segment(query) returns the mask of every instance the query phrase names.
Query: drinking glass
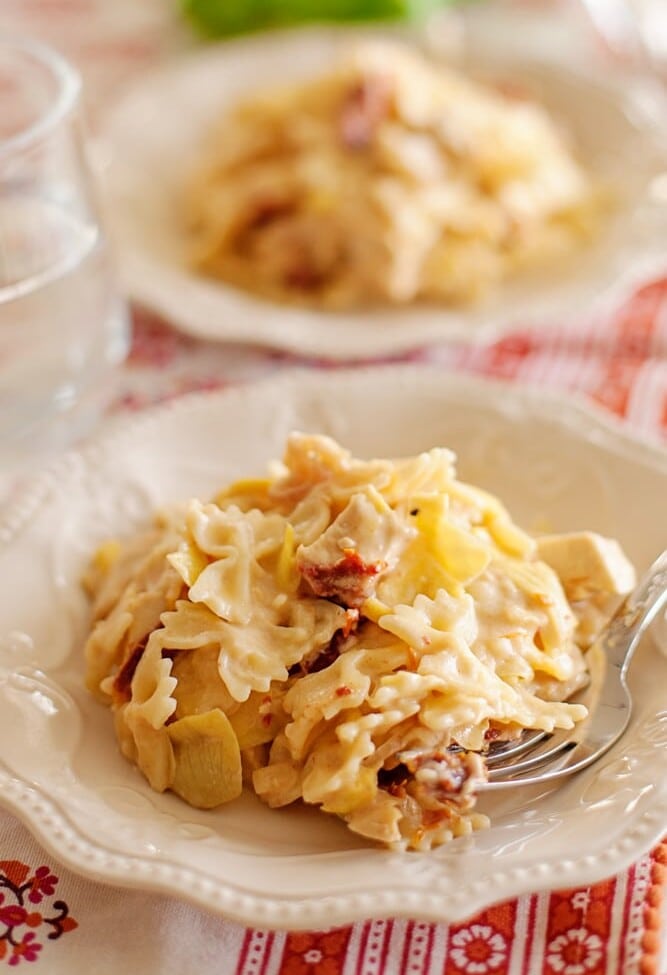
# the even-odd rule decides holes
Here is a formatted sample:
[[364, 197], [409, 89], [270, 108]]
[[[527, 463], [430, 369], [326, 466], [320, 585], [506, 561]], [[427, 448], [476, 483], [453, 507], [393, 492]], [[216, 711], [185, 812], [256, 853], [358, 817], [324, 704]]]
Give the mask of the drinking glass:
[[8, 479], [89, 432], [109, 396], [111, 371], [127, 354], [129, 330], [126, 308], [116, 287], [108, 246], [101, 227], [85, 152], [80, 105], [80, 81], [76, 72], [59, 54], [32, 40], [0, 39], [0, 499]]
[[667, 82], [667, 3], [663, 0], [580, 0], [584, 10], [600, 36], [612, 52], [641, 72], [653, 74], [665, 83]]

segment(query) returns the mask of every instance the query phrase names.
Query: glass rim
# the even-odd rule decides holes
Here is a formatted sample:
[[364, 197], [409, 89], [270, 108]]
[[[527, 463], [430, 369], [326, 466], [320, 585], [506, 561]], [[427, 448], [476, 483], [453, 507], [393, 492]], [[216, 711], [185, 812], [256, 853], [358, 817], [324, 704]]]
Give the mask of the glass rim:
[[0, 140], [0, 158], [22, 150], [40, 141], [54, 130], [61, 121], [66, 118], [76, 104], [81, 88], [81, 79], [79, 73], [59, 52], [42, 42], [24, 38], [2, 37], [0, 41], [0, 50], [13, 50], [26, 54], [45, 66], [57, 83], [57, 91], [51, 104], [28, 126], [15, 134]]

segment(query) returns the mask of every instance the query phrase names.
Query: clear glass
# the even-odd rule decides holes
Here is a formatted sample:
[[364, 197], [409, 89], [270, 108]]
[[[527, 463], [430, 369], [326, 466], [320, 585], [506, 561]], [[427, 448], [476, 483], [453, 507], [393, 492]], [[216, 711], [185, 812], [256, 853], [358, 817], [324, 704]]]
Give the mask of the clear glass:
[[31, 41], [0, 40], [0, 500], [7, 481], [90, 431], [110, 392], [113, 369], [127, 354], [129, 330], [126, 307], [117, 289], [107, 243], [102, 231], [86, 157], [79, 106], [80, 82], [77, 73], [57, 53]]
[[639, 72], [651, 73], [667, 84], [667, 0], [579, 0], [595, 28], [612, 52]]

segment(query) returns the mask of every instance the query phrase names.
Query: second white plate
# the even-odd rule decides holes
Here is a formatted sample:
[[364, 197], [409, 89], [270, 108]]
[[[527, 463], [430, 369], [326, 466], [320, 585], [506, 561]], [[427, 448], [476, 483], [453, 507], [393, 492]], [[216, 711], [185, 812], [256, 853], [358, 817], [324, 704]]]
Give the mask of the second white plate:
[[108, 162], [105, 178], [108, 214], [117, 240], [122, 277], [129, 294], [187, 332], [208, 339], [235, 340], [272, 346], [305, 355], [341, 360], [389, 355], [444, 340], [471, 342], [496, 338], [513, 327], [560, 323], [575, 312], [618, 301], [647, 277], [665, 268], [664, 240], [667, 235], [667, 191], [658, 178], [667, 166], [667, 157], [660, 146], [655, 103], [643, 101], [645, 93], [582, 76], [568, 66], [542, 65], [517, 55], [501, 58], [492, 12], [470, 20], [466, 62], [470, 68], [527, 86], [571, 133], [584, 162], [619, 189], [624, 199], [595, 244], [559, 267], [505, 285], [490, 303], [461, 310], [425, 306], [349, 313], [323, 312], [277, 305], [197, 274], [188, 268], [184, 236], [175, 212], [184, 176], [201, 151], [202, 141], [235, 101], [256, 88], [316, 75], [335, 59], [338, 50], [361, 32], [347, 29], [306, 29], [229, 42], [201, 51], [138, 82], [116, 105], [102, 125], [102, 157]]

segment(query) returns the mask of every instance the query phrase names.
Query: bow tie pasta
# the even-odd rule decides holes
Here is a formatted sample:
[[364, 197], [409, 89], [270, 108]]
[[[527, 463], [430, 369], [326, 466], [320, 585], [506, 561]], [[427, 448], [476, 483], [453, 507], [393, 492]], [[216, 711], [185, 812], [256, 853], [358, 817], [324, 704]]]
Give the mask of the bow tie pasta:
[[456, 478], [454, 454], [441, 448], [396, 461], [355, 459], [330, 438], [294, 433], [289, 437], [283, 459], [266, 478], [236, 482], [207, 503], [197, 499], [157, 520], [155, 527], [136, 538], [104, 544], [95, 555], [85, 580], [92, 602], [93, 625], [85, 647], [88, 688], [112, 708], [120, 748], [159, 792], [170, 789], [197, 808], [212, 808], [238, 797], [245, 782], [266, 804], [277, 808], [299, 800], [341, 817], [354, 832], [391, 846], [426, 849], [486, 824], [475, 808], [476, 790], [486, 777], [485, 755], [494, 741], [516, 738], [526, 729], [570, 728], [587, 715], [584, 706], [567, 700], [587, 683], [586, 651], [620, 594], [633, 588], [634, 572], [616, 542], [588, 532], [533, 538], [516, 526], [497, 498]]
[[251, 96], [221, 121], [185, 186], [182, 199], [183, 223], [191, 265], [199, 272], [280, 301], [343, 309], [373, 305], [401, 305], [422, 301], [464, 306], [481, 298], [506, 279], [533, 268], [545, 268], [581, 249], [597, 231], [606, 195], [576, 158], [558, 123], [538, 104], [479, 83], [402, 45], [376, 41], [359, 44], [322, 76]]

